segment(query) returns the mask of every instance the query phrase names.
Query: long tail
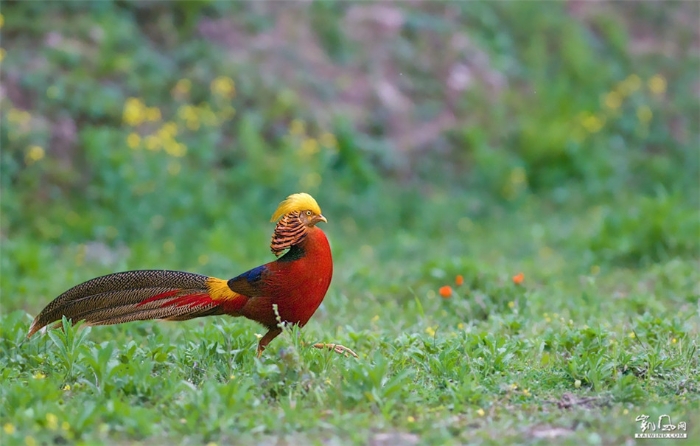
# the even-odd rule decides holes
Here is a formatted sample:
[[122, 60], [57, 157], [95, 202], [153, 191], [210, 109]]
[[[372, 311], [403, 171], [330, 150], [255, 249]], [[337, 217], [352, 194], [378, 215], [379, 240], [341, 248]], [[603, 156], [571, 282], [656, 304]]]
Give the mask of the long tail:
[[91, 325], [104, 325], [115, 324], [137, 320], [161, 319], [172, 320], [185, 320], [209, 315], [226, 314], [236, 315], [236, 310], [246, 303], [247, 298], [230, 290], [224, 280], [188, 272], [161, 270], [140, 270], [112, 274], [96, 278], [75, 286], [62, 294], [47, 305], [35, 318], [29, 330], [28, 338], [47, 325], [59, 320], [64, 316], [74, 322], [84, 320]]

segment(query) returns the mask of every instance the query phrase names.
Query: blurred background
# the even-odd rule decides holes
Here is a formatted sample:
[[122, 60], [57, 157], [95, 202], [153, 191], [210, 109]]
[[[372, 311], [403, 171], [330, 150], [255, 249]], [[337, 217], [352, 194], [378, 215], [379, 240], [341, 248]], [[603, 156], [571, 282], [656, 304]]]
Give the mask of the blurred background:
[[460, 272], [475, 278], [486, 268], [502, 279], [524, 270], [528, 280], [638, 268], [682, 258], [694, 260], [679, 266], [691, 281], [698, 254], [700, 79], [698, 22], [700, 4], [693, 2], [275, 2], [3, 2], [1, 13], [1, 263], [0, 289], [5, 309], [35, 311], [69, 286], [100, 274], [135, 268], [184, 269], [228, 278], [269, 259], [270, 214], [287, 194], [306, 190], [317, 198], [326, 216], [337, 265], [336, 288], [402, 299], [408, 288], [432, 294], [442, 279]]

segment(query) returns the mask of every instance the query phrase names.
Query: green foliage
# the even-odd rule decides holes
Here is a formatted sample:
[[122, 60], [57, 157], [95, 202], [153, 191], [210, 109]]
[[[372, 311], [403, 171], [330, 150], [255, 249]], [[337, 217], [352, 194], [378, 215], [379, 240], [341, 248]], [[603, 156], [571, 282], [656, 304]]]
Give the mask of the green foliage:
[[[698, 409], [698, 280], [700, 176], [698, 78], [695, 26], [700, 9], [694, 2], [654, 3], [431, 2], [404, 4], [365, 3], [149, 2], [124, 1], [83, 3], [12, 2], [2, 7], [2, 113], [0, 117], [0, 298], [0, 433], [4, 444], [87, 443], [257, 444], [261, 443], [532, 444], [547, 438], [579, 444], [621, 444], [629, 440], [641, 412], [689, 422]], [[69, 325], [25, 339], [32, 316], [56, 295], [81, 281], [119, 270], [155, 268], [182, 269], [228, 278], [268, 260], [269, 216], [284, 195], [302, 190], [314, 194], [323, 208], [336, 265], [332, 289], [307, 328], [287, 327], [261, 359], [255, 358], [257, 324], [223, 317], [177, 323], [141, 322], [89, 329]], [[359, 360], [309, 348], [315, 342], [340, 342], [361, 354]]]

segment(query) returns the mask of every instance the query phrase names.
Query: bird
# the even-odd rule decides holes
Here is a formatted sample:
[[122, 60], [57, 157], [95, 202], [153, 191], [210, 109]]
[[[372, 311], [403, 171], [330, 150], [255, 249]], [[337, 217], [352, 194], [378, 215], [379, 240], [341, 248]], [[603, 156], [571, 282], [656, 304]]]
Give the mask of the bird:
[[[108, 325], [140, 320], [162, 319], [172, 321], [179, 321], [208, 316], [223, 315], [248, 318], [260, 324], [268, 330], [258, 341], [257, 356], [260, 357], [270, 342], [282, 333], [284, 324], [305, 326], [322, 302], [330, 285], [333, 273], [333, 263], [329, 240], [317, 224], [327, 222], [317, 202], [311, 195], [302, 192], [290, 195], [278, 205], [270, 221], [277, 222], [271, 238], [270, 249], [277, 259], [227, 280], [189, 272], [166, 270], [140, 270], [120, 272], [98, 277], [77, 285], [55, 298], [36, 317], [29, 328], [28, 337], [45, 327], [65, 317], [73, 322], [84, 321], [88, 325]], [[354, 351], [339, 344], [315, 343], [315, 348], [332, 350], [339, 354], [357, 356]]]

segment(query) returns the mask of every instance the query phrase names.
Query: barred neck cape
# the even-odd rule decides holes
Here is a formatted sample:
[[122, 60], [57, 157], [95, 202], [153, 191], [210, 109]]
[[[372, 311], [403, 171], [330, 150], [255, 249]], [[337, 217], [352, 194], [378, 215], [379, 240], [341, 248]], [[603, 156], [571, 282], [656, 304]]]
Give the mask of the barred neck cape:
[[273, 254], [278, 257], [287, 249], [302, 242], [308, 234], [308, 229], [301, 219], [301, 214], [298, 210], [283, 216], [277, 224], [272, 235], [270, 248]]

